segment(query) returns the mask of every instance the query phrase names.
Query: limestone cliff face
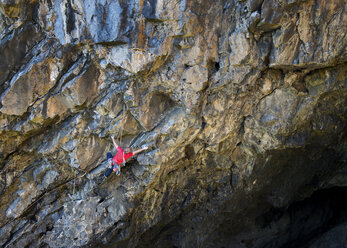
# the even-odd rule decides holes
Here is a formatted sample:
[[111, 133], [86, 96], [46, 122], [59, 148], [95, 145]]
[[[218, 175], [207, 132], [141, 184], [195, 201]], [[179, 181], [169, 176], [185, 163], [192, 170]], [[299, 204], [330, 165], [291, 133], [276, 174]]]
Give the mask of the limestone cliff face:
[[[347, 207], [345, 201], [347, 182], [347, 37], [347, 3], [343, 0], [233, 0], [229, 1], [185, 0], [111, 0], [33, 0], [29, 1], [1, 0], [0, 7], [0, 247], [184, 247], [327, 247], [346, 243]], [[113, 175], [104, 182], [103, 175], [107, 167], [106, 152], [113, 149], [110, 135], [115, 135], [123, 146], [138, 148], [145, 143], [151, 149], [128, 161], [120, 176]]]

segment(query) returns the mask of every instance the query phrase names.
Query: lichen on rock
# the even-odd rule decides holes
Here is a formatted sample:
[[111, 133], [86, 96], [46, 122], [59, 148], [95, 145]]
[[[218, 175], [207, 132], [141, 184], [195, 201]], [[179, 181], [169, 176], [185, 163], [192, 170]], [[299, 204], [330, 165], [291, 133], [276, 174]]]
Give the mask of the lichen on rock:
[[[347, 207], [343, 200], [346, 192], [347, 126], [347, 38], [347, 5], [345, 1], [287, 0], [240, 0], [210, 2], [206, 0], [98, 1], [24, 1], [0, 1], [0, 245], [4, 247], [298, 247], [344, 246]], [[107, 167], [106, 152], [116, 153], [110, 136], [114, 136], [121, 147], [130, 147], [134, 150], [146, 145], [150, 148], [132, 158], [121, 168], [121, 174], [103, 178]]]

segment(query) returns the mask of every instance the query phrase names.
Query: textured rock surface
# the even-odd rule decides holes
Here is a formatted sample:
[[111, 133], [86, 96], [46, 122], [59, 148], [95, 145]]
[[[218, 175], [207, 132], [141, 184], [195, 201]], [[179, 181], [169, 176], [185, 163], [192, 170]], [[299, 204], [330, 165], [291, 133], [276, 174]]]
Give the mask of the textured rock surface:
[[[7, 247], [248, 247], [341, 247], [345, 242], [347, 207], [340, 199], [345, 198], [347, 173], [347, 5], [345, 0], [238, 0], [213, 2], [204, 0], [111, 1], [29, 0], [0, 0], [0, 246]], [[120, 177], [113, 175], [103, 182], [103, 174], [106, 169], [106, 152], [112, 150], [110, 135], [117, 136], [122, 146], [138, 147], [146, 143], [151, 149], [131, 159], [123, 169]]]

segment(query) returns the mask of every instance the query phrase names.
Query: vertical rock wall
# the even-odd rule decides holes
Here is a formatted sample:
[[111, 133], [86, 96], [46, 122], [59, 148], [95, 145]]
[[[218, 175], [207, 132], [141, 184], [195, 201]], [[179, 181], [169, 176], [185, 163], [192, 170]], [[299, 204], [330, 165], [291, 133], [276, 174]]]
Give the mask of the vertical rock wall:
[[[338, 201], [320, 200], [304, 200], [317, 191], [346, 187], [347, 62], [347, 6], [345, 1], [295, 0], [196, 1], [182, 0], [81, 1], [63, 0], [2, 0], [0, 7], [0, 246], [7, 247], [154, 247], [290, 247], [304, 244], [319, 247], [320, 242], [313, 239], [324, 231], [321, 241], [342, 243], [343, 239], [329, 241], [329, 236], [345, 231], [347, 220], [344, 208], [336, 208]], [[113, 175], [104, 181], [103, 174], [107, 167], [106, 151], [114, 151], [109, 135], [115, 135], [122, 146], [137, 148], [146, 143], [151, 149], [128, 161], [120, 176]], [[345, 190], [337, 190], [336, 196], [342, 196]]]

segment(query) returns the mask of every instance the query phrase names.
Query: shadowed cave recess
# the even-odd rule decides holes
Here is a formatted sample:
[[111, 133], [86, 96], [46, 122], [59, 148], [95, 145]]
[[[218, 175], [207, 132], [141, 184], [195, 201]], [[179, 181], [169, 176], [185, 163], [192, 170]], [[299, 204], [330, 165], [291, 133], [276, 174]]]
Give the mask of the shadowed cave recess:
[[[0, 9], [0, 247], [54, 248], [59, 247], [131, 247], [304, 248], [339, 248], [347, 245], [347, 104], [347, 3], [343, 0], [216, 0], [92, 0], [1, 0]], [[105, 179], [107, 151], [115, 154], [111, 136], [123, 147], [130, 147], [135, 150], [147, 145], [149, 149], [129, 159], [118, 177], [115, 172]]]

